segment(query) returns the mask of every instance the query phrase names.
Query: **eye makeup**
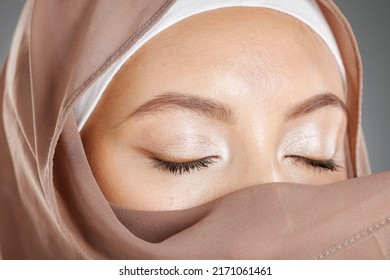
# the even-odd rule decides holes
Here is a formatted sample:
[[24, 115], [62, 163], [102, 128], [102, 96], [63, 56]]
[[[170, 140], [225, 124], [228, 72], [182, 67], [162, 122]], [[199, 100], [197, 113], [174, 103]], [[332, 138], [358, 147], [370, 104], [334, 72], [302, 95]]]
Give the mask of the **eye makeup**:
[[285, 156], [285, 158], [288, 158], [292, 160], [296, 163], [305, 165], [312, 168], [317, 171], [329, 171], [334, 172], [339, 171], [344, 168], [343, 167], [337, 164], [334, 159], [328, 159], [324, 160], [314, 159], [309, 158], [300, 156]]
[[153, 167], [158, 169], [159, 170], [163, 171], [167, 171], [173, 174], [174, 175], [181, 175], [185, 173], [189, 173], [194, 170], [198, 170], [209, 167], [209, 165], [215, 163], [218, 158], [218, 156], [208, 156], [206, 157], [189, 161], [176, 161], [170, 161], [162, 160], [157, 158], [153, 158]]
[[290, 130], [283, 138], [280, 146], [281, 148], [281, 155], [294, 155], [309, 158], [313, 158], [330, 159], [334, 157], [339, 139], [339, 128], [336, 126], [325, 125], [319, 122], [311, 121], [309, 123], [305, 123], [302, 125], [297, 124], [298, 128]]
[[339, 163], [340, 157], [339, 159], [338, 147], [343, 144], [341, 140], [343, 133], [340, 133], [340, 129], [344, 129], [338, 123], [332, 115], [329, 119], [329, 117], [307, 122], [303, 120], [295, 124], [299, 127], [292, 129], [284, 136], [280, 146], [282, 148], [279, 152], [280, 158], [288, 159], [299, 167], [308, 168], [314, 171], [338, 172], [344, 169]]
[[211, 123], [195, 116], [191, 115], [187, 118], [181, 113], [179, 118], [172, 125], [172, 114], [166, 115], [162, 115], [158, 120], [151, 118], [146, 118], [142, 120], [142, 127], [136, 123], [132, 133], [135, 133], [139, 128], [139, 133], [129, 141], [129, 147], [141, 157], [142, 161], [155, 174], [164, 176], [198, 174], [203, 176], [205, 170], [215, 164], [227, 159], [229, 154], [228, 149], [227, 137], [225, 135], [225, 127], [218, 123]]

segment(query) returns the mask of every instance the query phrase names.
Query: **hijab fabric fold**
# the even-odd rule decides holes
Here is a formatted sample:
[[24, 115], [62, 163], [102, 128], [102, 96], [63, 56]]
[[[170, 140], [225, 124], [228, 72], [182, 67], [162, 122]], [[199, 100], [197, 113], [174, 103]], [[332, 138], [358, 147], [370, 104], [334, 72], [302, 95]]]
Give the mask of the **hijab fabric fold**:
[[359, 52], [350, 25], [331, 0], [317, 0], [318, 4], [332, 31], [344, 63], [347, 87], [348, 127], [348, 142], [354, 178], [341, 182], [317, 186], [288, 183], [273, 183], [248, 187], [200, 206], [185, 210], [148, 212], [124, 209], [107, 202], [93, 176], [84, 151], [74, 110], [76, 104], [98, 79], [132, 47], [175, 4], [172, 0], [116, 1], [114, 6], [110, 1], [27, 1], [14, 36], [11, 49], [0, 75], [1, 112], [2, 120], [0, 128], [0, 154], [2, 165], [0, 173], [0, 257], [6, 259], [321, 259], [390, 259], [390, 172], [369, 175], [369, 164], [360, 127], [360, 116], [362, 72]]

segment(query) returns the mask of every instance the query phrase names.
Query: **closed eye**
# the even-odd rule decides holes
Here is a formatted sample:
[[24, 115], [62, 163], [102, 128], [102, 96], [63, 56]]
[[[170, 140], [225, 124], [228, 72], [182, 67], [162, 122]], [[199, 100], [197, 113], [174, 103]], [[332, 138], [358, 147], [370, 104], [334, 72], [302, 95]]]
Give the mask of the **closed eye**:
[[[153, 158], [153, 167], [159, 170], [163, 171], [167, 171], [175, 175], [180, 175], [191, 172], [195, 170], [200, 170], [206, 168], [215, 163], [219, 156], [209, 156], [204, 158], [188, 161], [170, 161], [164, 160], [157, 158]], [[332, 159], [328, 159], [324, 160], [314, 159], [301, 156], [289, 155], [284, 158], [288, 158], [294, 161], [295, 163], [304, 165], [312, 168], [318, 171], [329, 171], [334, 172], [338, 171], [343, 168], [339, 165]]]
[[332, 171], [330, 172], [340, 171], [343, 167], [337, 164], [333, 159], [329, 159], [323, 160], [309, 158], [301, 156], [291, 155], [287, 155], [289, 156], [285, 156], [285, 158], [289, 158], [295, 162], [295, 163], [305, 165], [314, 169], [315, 170], [320, 171], [324, 170], [325, 171]]
[[205, 168], [207, 168], [212, 164], [216, 162], [216, 159], [220, 158], [217, 156], [209, 156], [204, 158], [188, 161], [182, 162], [178, 162], [168, 161], [156, 158], [153, 158], [153, 167], [158, 169], [159, 170], [163, 171], [167, 171], [175, 175], [181, 175], [186, 173], [190, 173], [191, 171], [198, 170]]

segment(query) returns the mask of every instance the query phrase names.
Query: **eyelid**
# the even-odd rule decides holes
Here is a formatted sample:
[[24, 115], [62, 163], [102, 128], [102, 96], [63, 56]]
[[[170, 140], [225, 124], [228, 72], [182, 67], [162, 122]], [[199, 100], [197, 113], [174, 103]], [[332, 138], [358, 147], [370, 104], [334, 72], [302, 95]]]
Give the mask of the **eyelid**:
[[288, 155], [284, 158], [289, 158], [296, 162], [306, 165], [313, 168], [314, 169], [320, 171], [322, 170], [334, 172], [339, 171], [344, 168], [336, 163], [334, 159], [315, 159], [302, 156], [292, 155]]
[[[165, 152], [161, 152], [141, 147], [135, 147], [136, 151], [149, 158], [167, 162], [178, 163], [182, 163], [194, 161], [202, 159], [207, 157], [196, 156], [196, 155], [185, 158], [185, 156], [182, 157], [178, 156], [171, 155], [170, 153]], [[212, 155], [212, 157], [218, 158], [218, 159], [222, 157], [218, 155]], [[207, 152], [203, 151], [202, 153], [204, 154]], [[196, 152], [199, 153], [201, 152]]]
[[153, 162], [153, 167], [164, 171], [168, 171], [174, 174], [175, 175], [179, 174], [180, 175], [191, 172], [193, 170], [199, 170], [203, 168], [207, 168], [210, 165], [216, 162], [215, 159], [220, 157], [216, 156], [208, 156], [206, 157], [189, 161], [168, 161], [156, 158], [152, 158]]

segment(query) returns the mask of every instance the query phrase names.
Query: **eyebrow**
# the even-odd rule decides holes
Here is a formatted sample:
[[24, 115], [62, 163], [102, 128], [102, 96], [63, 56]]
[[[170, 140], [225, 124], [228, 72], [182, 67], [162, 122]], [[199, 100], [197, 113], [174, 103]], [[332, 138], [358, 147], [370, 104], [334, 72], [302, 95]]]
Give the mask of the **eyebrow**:
[[308, 114], [312, 112], [328, 106], [333, 107], [339, 108], [347, 114], [348, 110], [346, 104], [339, 98], [335, 95], [331, 93], [326, 93], [324, 94], [320, 94], [306, 100], [290, 109], [286, 116], [286, 120], [293, 120]]
[[[162, 112], [173, 109], [182, 109], [191, 111], [205, 117], [218, 120], [227, 123], [234, 123], [234, 118], [233, 113], [230, 107], [222, 103], [205, 98], [181, 93], [173, 92], [159, 95], [143, 104], [130, 114], [121, 122], [118, 125], [129, 119]], [[337, 96], [331, 93], [325, 93], [308, 99], [290, 109], [286, 116], [286, 120], [292, 120], [301, 117], [321, 108], [329, 106], [341, 108], [345, 112], [347, 112], [347, 108], [344, 102], [340, 100]]]
[[181, 93], [174, 92], [170, 93], [166, 93], [159, 95], [151, 100], [146, 102], [129, 115], [127, 117], [125, 120], [146, 115], [150, 115], [156, 113], [162, 112], [173, 109], [182, 109], [191, 111], [205, 117], [218, 120], [227, 123], [232, 123], [234, 120], [233, 114], [229, 106], [222, 103], [205, 98], [200, 97]]

